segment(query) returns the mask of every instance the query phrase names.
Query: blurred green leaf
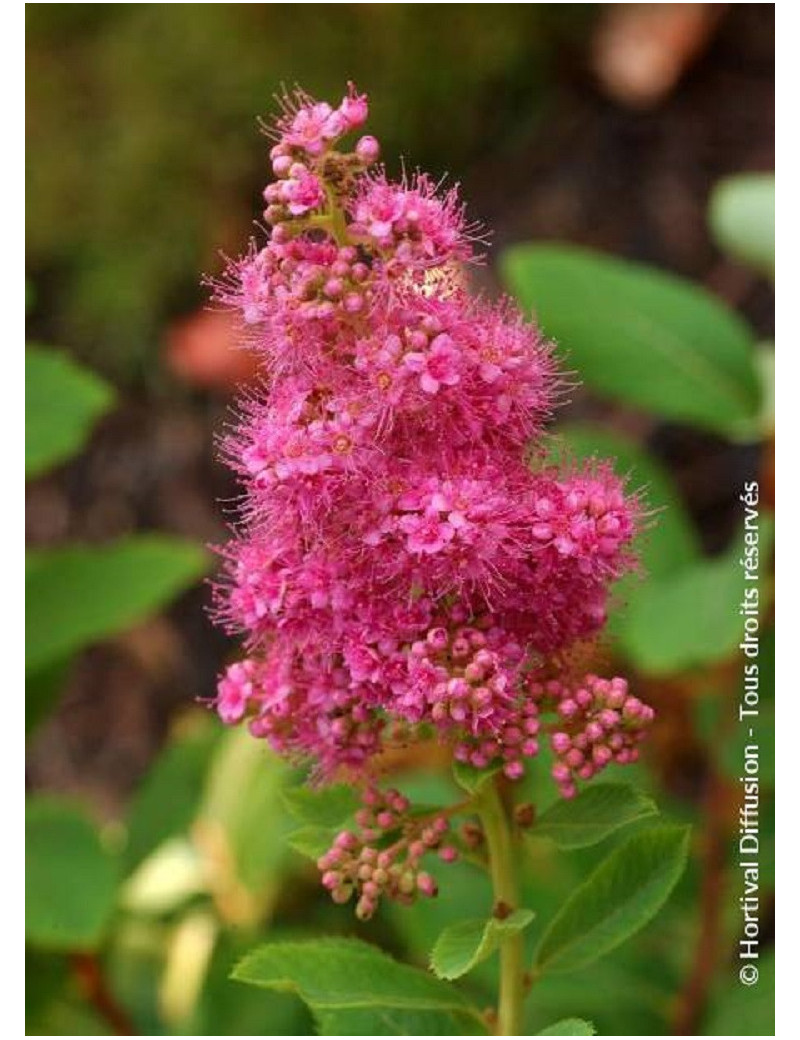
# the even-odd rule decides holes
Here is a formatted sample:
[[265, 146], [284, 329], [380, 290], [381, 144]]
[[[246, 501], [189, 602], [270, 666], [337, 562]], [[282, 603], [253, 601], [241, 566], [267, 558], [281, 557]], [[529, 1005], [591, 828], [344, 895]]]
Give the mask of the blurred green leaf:
[[595, 1036], [595, 1030], [592, 1024], [580, 1019], [564, 1019], [539, 1032], [537, 1035], [587, 1036]]
[[96, 1010], [73, 993], [55, 1001], [40, 1013], [26, 1023], [26, 1036], [67, 1036], [76, 1037], [100, 1035], [110, 1036], [116, 1034]]
[[336, 829], [310, 825], [291, 832], [286, 839], [289, 846], [303, 856], [316, 861], [330, 848], [336, 835]]
[[30, 734], [41, 724], [54, 708], [68, 678], [72, 662], [72, 656], [50, 662], [40, 669], [26, 675], [25, 686], [25, 723], [26, 735]]
[[525, 308], [534, 311], [545, 333], [558, 341], [563, 353], [585, 383], [601, 393], [669, 419], [695, 424], [727, 435], [733, 425], [752, 418], [760, 408], [759, 386], [753, 361], [753, 336], [743, 320], [699, 286], [661, 271], [575, 247], [545, 244], [515, 246], [503, 253], [501, 264], [506, 282]]
[[775, 346], [774, 341], [764, 341], [757, 344], [754, 350], [754, 362], [760, 387], [761, 406], [755, 416], [731, 427], [730, 439], [738, 443], [750, 444], [759, 442], [773, 435], [775, 427]]
[[87, 440], [94, 424], [113, 404], [113, 391], [103, 380], [70, 359], [66, 354], [45, 347], [31, 346], [26, 349], [25, 375], [26, 441], [25, 478], [35, 477], [79, 452]]
[[302, 785], [286, 788], [282, 793], [283, 800], [290, 813], [300, 821], [310, 825], [332, 828], [341, 827], [357, 810], [361, 804], [358, 789], [345, 784], [337, 784], [317, 789]]
[[[734, 652], [743, 638], [743, 619], [739, 612], [745, 583], [743, 569], [739, 561], [744, 545], [739, 540], [726, 555], [700, 562], [673, 575], [646, 583], [629, 609], [619, 635], [621, 648], [638, 669], [653, 675], [666, 674], [721, 661]], [[760, 553], [762, 558], [761, 573], [766, 575], [773, 534], [773, 524], [770, 516], [763, 514], [760, 519]], [[770, 598], [769, 581], [765, 578], [760, 587], [760, 610], [766, 609]]]
[[102, 547], [79, 546], [29, 553], [26, 562], [26, 669], [38, 670], [89, 644], [115, 634], [164, 606], [180, 592], [198, 580], [207, 567], [207, 555], [196, 544], [164, 535], [144, 535], [130, 537]]
[[666, 907], [654, 925], [607, 955], [582, 969], [579, 978], [569, 973], [547, 973], [536, 981], [532, 996], [526, 1005], [525, 1032], [534, 1036], [552, 1024], [575, 1017], [593, 1024], [598, 1035], [632, 1036], [668, 1035], [669, 1016], [675, 993], [683, 983], [684, 975], [671, 973], [668, 956], [688, 951], [693, 930], [684, 939], [684, 950], [664, 949], [676, 939], [665, 927]]
[[625, 784], [600, 783], [586, 788], [572, 800], [562, 799], [556, 802], [537, 819], [533, 829], [528, 832], [531, 837], [551, 839], [559, 848], [569, 849], [586, 847], [598, 843], [615, 831], [633, 821], [657, 813], [657, 807], [651, 799], [633, 787]]
[[689, 829], [681, 826], [660, 826], [639, 832], [617, 847], [573, 893], [551, 921], [539, 945], [535, 959], [536, 968], [543, 972], [564, 972], [582, 968], [626, 940], [653, 917], [667, 899], [684, 869], [688, 852]]
[[235, 980], [270, 989], [296, 992], [313, 1012], [326, 1014], [341, 1010], [390, 1009], [420, 1011], [460, 1012], [479, 1016], [459, 990], [427, 973], [395, 961], [376, 947], [355, 939], [321, 938], [304, 941], [265, 944], [247, 955], [235, 968], [231, 977]]
[[557, 429], [554, 449], [550, 454], [554, 462], [559, 461], [565, 447], [569, 455], [581, 461], [595, 458], [611, 461], [616, 475], [627, 479], [630, 490], [643, 489], [646, 508], [655, 514], [643, 533], [637, 540], [637, 547], [648, 578], [674, 573], [675, 569], [701, 558], [701, 548], [698, 535], [669, 473], [632, 439], [602, 427], [587, 425], [568, 425]]
[[432, 951], [430, 960], [431, 968], [438, 977], [450, 980], [458, 978], [472, 970], [475, 966], [492, 955], [506, 938], [521, 931], [531, 923], [535, 915], [531, 910], [518, 909], [502, 920], [497, 918], [466, 920], [447, 927], [439, 937]]
[[738, 979], [738, 966], [731, 971], [731, 981], [716, 993], [702, 1035], [715, 1036], [775, 1036], [775, 962], [774, 955], [765, 950], [764, 954], [757, 963], [758, 979], [754, 985], [746, 986]]
[[187, 831], [195, 815], [202, 796], [204, 778], [214, 748], [221, 735], [220, 727], [210, 724], [173, 741], [161, 753], [145, 775], [130, 804], [127, 821], [128, 838], [123, 857], [126, 872], [130, 872], [163, 841]]
[[69, 950], [87, 950], [96, 948], [102, 940], [115, 904], [118, 875], [117, 864], [104, 849], [93, 825], [80, 809], [70, 802], [43, 796], [29, 799], [26, 805], [26, 941], [43, 948]]
[[231, 872], [230, 885], [239, 893], [237, 913], [243, 921], [255, 923], [263, 918], [281, 891], [283, 868], [289, 857], [285, 839], [292, 826], [283, 806], [281, 791], [286, 779], [288, 765], [259, 741], [254, 740], [245, 727], [227, 732], [217, 746], [207, 778], [203, 799], [197, 815], [194, 831], [216, 861], [225, 864]]
[[724, 179], [716, 185], [711, 196], [709, 208], [709, 221], [714, 236], [721, 249], [770, 278], [774, 278], [775, 250], [775, 176], [771, 173], [735, 175]]
[[39, 1022], [53, 1003], [63, 998], [69, 981], [69, 966], [67, 958], [60, 954], [26, 947], [25, 952], [25, 990], [24, 997], [27, 1035], [40, 1035]]

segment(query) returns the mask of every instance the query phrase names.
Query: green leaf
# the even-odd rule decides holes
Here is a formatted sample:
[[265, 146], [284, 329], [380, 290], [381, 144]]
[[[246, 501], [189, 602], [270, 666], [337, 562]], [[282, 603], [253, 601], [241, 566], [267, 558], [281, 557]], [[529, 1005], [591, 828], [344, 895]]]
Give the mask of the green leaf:
[[712, 231], [721, 249], [769, 277], [774, 278], [775, 252], [775, 178], [773, 173], [759, 174], [742, 174], [725, 178], [716, 185], [710, 200], [709, 219]]
[[316, 826], [333, 828], [341, 826], [357, 811], [361, 804], [358, 790], [349, 785], [338, 784], [316, 789], [305, 786], [297, 786], [285, 789], [282, 793], [283, 800], [290, 813], [303, 823]]
[[220, 933], [215, 947], [203, 989], [195, 1005], [191, 1021], [186, 1023], [184, 1035], [235, 1036], [314, 1036], [314, 1025], [308, 1008], [292, 993], [268, 992], [257, 988], [232, 985], [230, 979], [231, 965], [236, 963], [252, 945], [252, 937], [238, 929], [230, 929]]
[[657, 827], [639, 832], [616, 848], [574, 892], [552, 920], [540, 942], [535, 959], [536, 968], [543, 972], [564, 972], [582, 968], [617, 946], [645, 925], [657, 912], [669, 896], [684, 868], [688, 852], [689, 828], [669, 825]]
[[659, 270], [574, 247], [544, 244], [516, 246], [504, 252], [501, 263], [505, 279], [524, 307], [534, 311], [545, 333], [559, 341], [563, 353], [582, 381], [602, 394], [674, 420], [691, 423], [726, 434], [732, 425], [755, 416], [760, 406], [759, 387], [752, 356], [753, 336], [744, 321], [701, 287]]
[[387, 1035], [422, 1036], [445, 1035], [486, 1035], [487, 1030], [475, 1017], [462, 1012], [431, 1010], [415, 1010], [380, 1007], [381, 1008], [329, 1010], [317, 1012], [316, 1017], [318, 1035], [340, 1036], [345, 1035], [376, 1036]]
[[775, 347], [774, 341], [758, 342], [754, 350], [754, 363], [760, 387], [761, 405], [758, 414], [743, 422], [732, 426], [729, 435], [730, 439], [736, 443], [751, 444], [767, 439], [775, 432], [775, 378], [776, 374]]
[[64, 950], [85, 950], [97, 948], [102, 939], [115, 903], [118, 874], [116, 863], [106, 852], [93, 825], [80, 809], [70, 802], [47, 797], [37, 797], [27, 800], [26, 809], [26, 941], [39, 947]]
[[553, 804], [536, 822], [533, 830], [529, 832], [531, 836], [549, 838], [559, 847], [565, 849], [583, 848], [598, 843], [615, 831], [633, 821], [657, 813], [657, 807], [650, 798], [628, 784], [602, 783], [588, 787], [572, 800], [561, 799]]
[[[724, 556], [702, 561], [671, 576], [647, 582], [631, 604], [619, 633], [621, 649], [638, 669], [651, 675], [663, 675], [724, 660], [735, 652], [743, 637], [743, 619], [739, 612], [745, 582], [741, 559], [744, 545], [739, 539]], [[769, 600], [768, 560], [774, 531], [771, 517], [764, 513], [760, 519], [760, 545], [762, 582], [760, 588], [761, 611], [765, 610]]]
[[572, 1019], [564, 1019], [539, 1032], [537, 1035], [587, 1036], [594, 1036], [596, 1033], [594, 1026], [590, 1023], [581, 1019], [574, 1018]]
[[330, 849], [336, 834], [336, 829], [314, 826], [306, 826], [290, 833], [287, 838], [288, 845], [300, 854], [315, 861]]
[[66, 684], [72, 663], [72, 656], [50, 662], [42, 668], [25, 676], [25, 724], [26, 736], [35, 731], [55, 707], [60, 695]]
[[291, 825], [280, 796], [288, 774], [286, 763], [264, 746], [264, 742], [253, 740], [246, 728], [236, 728], [224, 734], [215, 751], [194, 830], [210, 839], [211, 846], [230, 872], [229, 884], [248, 896], [241, 913], [254, 924], [259, 921], [278, 897], [283, 886], [283, 868], [289, 857], [285, 839]]
[[398, 962], [377, 948], [355, 939], [321, 938], [312, 940], [266, 944], [254, 950], [239, 963], [232, 974], [232, 979], [269, 989], [296, 992], [315, 1014], [352, 1009], [390, 1009], [419, 1012], [424, 1011], [465, 1013], [481, 1019], [459, 990], [425, 972]]
[[714, 1036], [775, 1036], [775, 956], [765, 951], [757, 963], [758, 977], [756, 984], [744, 985], [738, 978], [738, 967], [747, 962], [740, 962], [736, 969], [730, 972], [730, 981], [717, 993], [701, 1035]]
[[470, 794], [477, 794], [483, 786], [501, 771], [503, 765], [499, 764], [492, 765], [484, 769], [478, 769], [469, 764], [458, 761], [453, 762], [453, 775], [458, 785]]
[[555, 447], [550, 454], [551, 460], [558, 463], [566, 447], [568, 455], [581, 461], [596, 458], [612, 462], [615, 473], [626, 479], [630, 490], [642, 489], [647, 509], [655, 513], [653, 521], [637, 540], [637, 549], [649, 579], [671, 574], [676, 569], [699, 560], [702, 551], [698, 535], [669, 473], [632, 439], [599, 426], [583, 425], [570, 425], [556, 429]]
[[29, 553], [26, 562], [26, 669], [37, 670], [86, 646], [115, 634], [164, 606], [181, 591], [190, 586], [202, 575], [207, 566], [207, 556], [196, 544], [164, 535], [131, 536], [104, 547], [79, 546]]
[[131, 871], [165, 840], [188, 830], [201, 800], [204, 779], [211, 755], [220, 735], [219, 726], [199, 726], [196, 731], [176, 740], [165, 748], [146, 774], [131, 803], [127, 819], [128, 838], [123, 857], [127, 872]]
[[535, 915], [531, 910], [518, 909], [502, 920], [496, 918], [467, 920], [450, 926], [441, 933], [431, 953], [431, 968], [438, 977], [450, 980], [458, 978], [470, 971], [478, 964], [492, 955], [505, 939], [521, 931], [531, 923]]
[[25, 371], [26, 443], [25, 466], [26, 478], [37, 476], [79, 452], [87, 440], [94, 424], [112, 405], [114, 398], [113, 391], [103, 380], [74, 362], [65, 354], [43, 347], [29, 347], [26, 351]]

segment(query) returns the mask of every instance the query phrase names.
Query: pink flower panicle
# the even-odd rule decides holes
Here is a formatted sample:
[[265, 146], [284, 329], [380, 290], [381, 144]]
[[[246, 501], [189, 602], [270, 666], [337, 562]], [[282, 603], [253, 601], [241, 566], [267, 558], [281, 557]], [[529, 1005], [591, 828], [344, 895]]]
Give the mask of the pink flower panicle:
[[352, 86], [336, 108], [299, 92], [285, 99], [270, 155], [274, 178], [264, 191], [269, 237], [230, 265], [215, 287], [216, 300], [238, 313], [249, 344], [263, 359], [266, 382], [242, 401], [240, 419], [223, 440], [223, 453], [242, 481], [242, 509], [235, 537], [220, 551], [225, 565], [214, 608], [221, 624], [245, 637], [247, 655], [221, 677], [216, 707], [224, 723], [244, 722], [281, 755], [312, 762], [318, 783], [343, 770], [369, 785], [359, 833], [344, 832], [321, 862], [325, 884], [340, 901], [357, 891], [359, 916], [370, 916], [381, 893], [405, 900], [436, 888], [419, 864], [424, 851], [438, 848], [447, 862], [440, 822], [417, 826], [397, 792], [376, 792], [373, 763], [385, 748], [435, 733], [457, 760], [479, 768], [498, 764], [513, 781], [539, 751], [542, 731], [551, 733], [555, 781], [565, 797], [610, 762], [632, 762], [653, 715], [618, 679], [551, 680], [572, 645], [595, 636], [605, 622], [610, 587], [635, 563], [631, 548], [641, 507], [602, 462], [564, 468], [531, 465], [560, 387], [550, 345], [507, 299], [495, 305], [468, 294], [461, 265], [473, 258], [477, 231], [468, 224], [456, 188], [443, 191], [422, 173], [394, 182], [374, 166], [381, 149], [375, 137], [362, 136], [346, 151], [339, 144], [367, 121], [367, 99]]

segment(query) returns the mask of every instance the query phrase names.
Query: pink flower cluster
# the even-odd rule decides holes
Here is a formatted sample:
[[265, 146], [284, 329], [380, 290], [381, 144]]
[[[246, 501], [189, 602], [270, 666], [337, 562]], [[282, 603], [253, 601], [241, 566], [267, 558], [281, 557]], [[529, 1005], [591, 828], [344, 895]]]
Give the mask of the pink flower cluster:
[[[393, 183], [383, 171], [369, 170], [380, 152], [377, 140], [366, 135], [344, 150], [339, 141], [367, 120], [367, 99], [351, 87], [337, 108], [296, 93], [276, 124], [271, 159], [274, 179], [264, 192], [269, 238], [232, 263], [215, 288], [217, 300], [239, 312], [248, 342], [263, 358], [265, 383], [241, 403], [241, 418], [224, 440], [224, 454], [243, 482], [242, 509], [235, 536], [222, 551], [225, 575], [216, 593], [220, 622], [245, 637], [247, 656], [222, 676], [216, 707], [225, 723], [247, 720], [251, 732], [285, 755], [312, 761], [321, 781], [345, 767], [363, 774], [384, 748], [432, 731], [450, 746], [455, 758], [478, 767], [499, 763], [513, 780], [537, 751], [543, 711], [556, 710], [560, 728], [553, 738], [558, 783], [565, 796], [610, 760], [628, 761], [649, 717], [618, 685], [588, 676], [572, 695], [541, 692], [536, 683], [574, 643], [594, 636], [605, 622], [610, 586], [633, 565], [631, 544], [640, 507], [603, 463], [557, 469], [542, 464], [541, 434], [560, 388], [550, 346], [507, 300], [494, 304], [468, 294], [463, 266], [473, 259], [477, 239], [454, 189], [443, 192], [422, 174]], [[325, 868], [334, 894], [353, 887], [354, 846], [348, 836]], [[363, 912], [368, 913], [375, 893], [362, 887]]]
[[617, 677], [610, 681], [588, 673], [576, 689], [555, 679], [544, 682], [536, 682], [531, 685], [531, 694], [538, 703], [550, 702], [559, 717], [559, 728], [551, 734], [550, 743], [557, 760], [552, 769], [552, 775], [564, 797], [572, 797], [576, 792], [576, 780], [589, 780], [610, 763], [627, 764], [637, 761], [639, 756], [637, 745], [644, 739], [655, 715], [653, 709], [628, 693], [628, 685], [625, 679]]
[[395, 790], [381, 791], [371, 786], [364, 793], [364, 806], [356, 815], [357, 831], [344, 830], [337, 835], [332, 847], [319, 858], [317, 865], [322, 873], [322, 883], [330, 892], [335, 902], [344, 903], [357, 893], [356, 914], [363, 921], [372, 916], [382, 895], [405, 904], [412, 904], [418, 895], [435, 896], [438, 890], [436, 882], [430, 874], [420, 869], [421, 860], [426, 854], [435, 850], [444, 862], [452, 862], [459, 856], [456, 847], [445, 842], [449, 827], [448, 819], [440, 814], [424, 819], [410, 819], [407, 815], [410, 805], [408, 799]]

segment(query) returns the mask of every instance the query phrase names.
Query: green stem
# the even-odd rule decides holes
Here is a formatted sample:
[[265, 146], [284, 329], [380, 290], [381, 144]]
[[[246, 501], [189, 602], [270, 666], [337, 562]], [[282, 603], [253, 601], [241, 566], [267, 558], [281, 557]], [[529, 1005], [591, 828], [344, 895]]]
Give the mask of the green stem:
[[[481, 793], [478, 809], [486, 839], [496, 909], [505, 915], [519, 908], [519, 897], [509, 822], [500, 797], [496, 778], [485, 785]], [[503, 1036], [522, 1035], [522, 1017], [524, 993], [524, 950], [522, 933], [517, 933], [505, 939], [500, 947], [500, 981], [497, 1034]]]
[[327, 216], [329, 223], [329, 230], [338, 245], [343, 246], [349, 244], [349, 239], [345, 217], [343, 210], [339, 207], [335, 193], [326, 184], [325, 189], [328, 202], [328, 212]]

